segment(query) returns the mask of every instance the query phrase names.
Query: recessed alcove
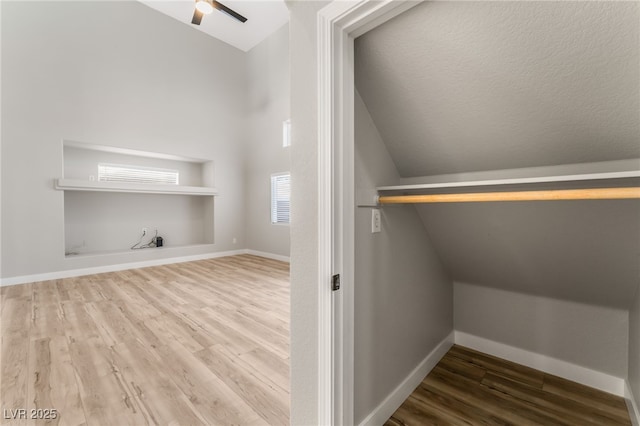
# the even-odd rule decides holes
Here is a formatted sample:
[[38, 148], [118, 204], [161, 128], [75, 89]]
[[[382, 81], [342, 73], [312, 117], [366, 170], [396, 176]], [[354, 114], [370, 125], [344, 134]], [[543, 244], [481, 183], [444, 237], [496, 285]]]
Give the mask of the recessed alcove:
[[[166, 154], [67, 141], [63, 141], [63, 176], [55, 182], [56, 188], [64, 191], [65, 257], [110, 254], [129, 251], [136, 252], [130, 248], [140, 241], [145, 244], [156, 235], [163, 237], [163, 247], [182, 247], [214, 243], [214, 197], [217, 193], [214, 187], [213, 161]], [[102, 164], [127, 166], [144, 170], [171, 170], [179, 176], [177, 184], [129, 181], [104, 181], [98, 175], [98, 167]], [[158, 247], [153, 247], [148, 250], [163, 250]]]

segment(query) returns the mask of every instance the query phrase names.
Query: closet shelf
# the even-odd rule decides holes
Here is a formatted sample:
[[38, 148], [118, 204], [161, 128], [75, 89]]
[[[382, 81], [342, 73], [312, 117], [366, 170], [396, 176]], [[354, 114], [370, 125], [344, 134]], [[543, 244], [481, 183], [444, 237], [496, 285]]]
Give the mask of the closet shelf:
[[557, 183], [587, 181], [597, 181], [615, 179], [640, 178], [640, 171], [626, 171], [624, 172], [609, 172], [585, 174], [534, 177], [470, 181], [415, 184], [376, 187], [377, 191], [413, 191], [434, 189], [457, 188], [473, 187], [484, 186], [488, 187], [506, 185], [517, 185], [543, 183]]
[[408, 204], [431, 203], [474, 202], [517, 201], [547, 201], [570, 200], [600, 200], [623, 199], [640, 199], [640, 187], [624, 187], [620, 188], [602, 188], [559, 190], [500, 192], [486, 192], [446, 194], [378, 196], [378, 204]]
[[[377, 205], [396, 204], [471, 202], [522, 201], [583, 200], [640, 199], [640, 186], [636, 186], [640, 175], [640, 171], [628, 171], [570, 175], [504, 179], [404, 185], [377, 187], [378, 194], [376, 201]], [[571, 182], [582, 182], [582, 186], [578, 188], [566, 189], [548, 188], [535, 190], [537, 183], [547, 187], [556, 183], [560, 187]], [[503, 186], [524, 186], [526, 190], [510, 191], [487, 192], [487, 189]], [[459, 191], [465, 188], [473, 188], [463, 194]], [[442, 193], [448, 187], [450, 192]], [[591, 185], [585, 185], [589, 182], [595, 182]], [[429, 192], [438, 189], [438, 193]]]
[[70, 191], [114, 192], [121, 193], [140, 193], [155, 194], [178, 195], [209, 196], [214, 196], [218, 194], [216, 188], [206, 187], [183, 186], [156, 184], [133, 183], [127, 182], [112, 182], [90, 181], [71, 179], [61, 179], [56, 179], [55, 188], [59, 190]]

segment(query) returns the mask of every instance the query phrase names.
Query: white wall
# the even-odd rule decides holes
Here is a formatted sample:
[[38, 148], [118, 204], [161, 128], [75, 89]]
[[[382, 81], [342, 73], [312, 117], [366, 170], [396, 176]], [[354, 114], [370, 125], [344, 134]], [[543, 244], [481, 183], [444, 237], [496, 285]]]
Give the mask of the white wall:
[[630, 310], [629, 319], [629, 347], [628, 358], [629, 362], [628, 367], [628, 377], [635, 400], [637, 406], [640, 407], [640, 284]]
[[627, 368], [629, 315], [627, 310], [585, 304], [513, 292], [456, 282], [454, 286], [454, 315], [455, 329], [459, 331], [565, 361], [620, 378], [626, 377]]
[[[136, 2], [2, 2], [2, 278], [114, 264], [156, 258], [182, 256], [244, 248], [244, 138], [246, 98], [246, 57], [244, 53]], [[62, 139], [215, 160], [215, 183], [221, 195], [215, 199], [215, 244], [198, 247], [102, 257], [64, 259], [63, 193], [53, 189], [53, 180], [62, 174]]]
[[[173, 195], [169, 197], [156, 194], [144, 194], [101, 192], [71, 191], [65, 194], [64, 204], [65, 214], [65, 252], [73, 252], [77, 254], [98, 254], [102, 251], [126, 251], [141, 239], [142, 228], [147, 228], [147, 234], [142, 240], [143, 245], [148, 243], [155, 234], [156, 229], [163, 240], [163, 248], [175, 248], [198, 244], [212, 244], [214, 236], [209, 228], [211, 196], [199, 196]], [[151, 251], [160, 250], [155, 248]]]
[[290, 101], [289, 80], [289, 26], [285, 25], [264, 41], [248, 52], [248, 133], [246, 157], [246, 239], [248, 249], [285, 256], [289, 256], [289, 225], [279, 224], [271, 224], [270, 211], [270, 174], [290, 171], [290, 148], [282, 147], [282, 122], [290, 118], [289, 107]]
[[[354, 387], [354, 422], [359, 424], [398, 386], [453, 329], [453, 286], [432, 245], [414, 206], [406, 205], [381, 208], [382, 228], [380, 233], [371, 234], [371, 208], [356, 207], [355, 226], [355, 274], [354, 353], [355, 362]], [[356, 199], [365, 199], [377, 186], [393, 184], [400, 179], [395, 166], [360, 96], [356, 92], [355, 101], [355, 167]]]
[[316, 34], [317, 12], [329, 2], [299, 1], [287, 1], [290, 12], [291, 103], [292, 136], [291, 159], [292, 195], [291, 253], [291, 425], [316, 425], [318, 416], [318, 381], [317, 358], [318, 351], [317, 290], [318, 259], [317, 164], [317, 86], [316, 82], [317, 64]]
[[[149, 243], [156, 233], [163, 238], [163, 247], [167, 248], [201, 244], [211, 244], [215, 242], [212, 228], [214, 223], [213, 200], [211, 196], [164, 195], [103, 192], [70, 191], [64, 193], [64, 215], [65, 253], [82, 254], [99, 254], [106, 251], [110, 252], [125, 251], [139, 241], [142, 229], [147, 227], [148, 233], [142, 240], [142, 244]], [[98, 163], [108, 163], [169, 169], [178, 171], [180, 185], [195, 186], [213, 186], [213, 182], [205, 182], [203, 163], [155, 158], [109, 152], [98, 149], [72, 147], [64, 145], [64, 175], [65, 179], [97, 180]]]

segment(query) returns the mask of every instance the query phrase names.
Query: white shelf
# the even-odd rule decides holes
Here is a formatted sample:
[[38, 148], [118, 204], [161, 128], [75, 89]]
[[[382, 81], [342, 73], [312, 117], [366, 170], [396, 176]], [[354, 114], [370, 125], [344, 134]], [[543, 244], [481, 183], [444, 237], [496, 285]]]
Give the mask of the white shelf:
[[167, 251], [172, 251], [176, 249], [186, 249], [213, 246], [213, 243], [198, 243], [196, 244], [189, 244], [174, 246], [153, 247], [142, 249], [127, 249], [105, 250], [83, 252], [79, 252], [74, 254], [65, 254], [65, 259], [70, 259], [91, 257], [100, 256], [106, 256], [129, 255], [133, 253], [147, 253]]
[[183, 186], [156, 184], [149, 184], [122, 182], [110, 182], [90, 181], [71, 179], [56, 179], [55, 188], [59, 190], [70, 191], [114, 192], [123, 193], [142, 193], [155, 194], [178, 195], [211, 196], [217, 195], [216, 188], [206, 187]]
[[520, 178], [485, 180], [471, 181], [451, 182], [386, 186], [376, 187], [377, 191], [398, 191], [421, 190], [448, 188], [458, 188], [484, 186], [516, 185], [525, 184], [550, 183], [588, 181], [616, 179], [640, 178], [640, 171], [626, 171], [624, 172], [611, 172], [571, 175], [549, 176], [540, 177]]

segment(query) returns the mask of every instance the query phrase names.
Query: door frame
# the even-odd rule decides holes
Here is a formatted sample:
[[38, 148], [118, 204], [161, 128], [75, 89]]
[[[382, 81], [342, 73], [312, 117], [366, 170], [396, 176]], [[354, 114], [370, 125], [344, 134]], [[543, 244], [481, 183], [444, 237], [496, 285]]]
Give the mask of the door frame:
[[[375, 0], [336, 0], [319, 11], [317, 17], [318, 159], [318, 354], [318, 425], [354, 425], [354, 256], [355, 244], [354, 225], [355, 203], [354, 172], [354, 39], [421, 2], [419, 1]], [[336, 292], [330, 288], [333, 274], [340, 274], [341, 286]]]

